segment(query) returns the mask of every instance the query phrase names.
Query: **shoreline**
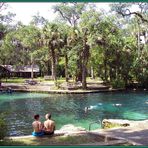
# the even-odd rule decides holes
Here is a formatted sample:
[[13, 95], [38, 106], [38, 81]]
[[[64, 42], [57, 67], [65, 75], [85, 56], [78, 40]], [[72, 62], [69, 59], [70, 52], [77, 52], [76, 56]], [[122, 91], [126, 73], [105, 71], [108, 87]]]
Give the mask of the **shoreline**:
[[65, 89], [52, 89], [52, 85], [47, 84], [47, 85], [38, 84], [36, 85], [16, 84], [18, 83], [3, 83], [2, 87], [0, 89], [1, 92], [5, 92], [6, 90], [6, 93], [8, 89], [11, 88], [12, 92], [34, 92], [41, 93], [58, 94], [80, 94], [95, 93], [108, 92], [112, 92], [125, 91], [127, 90], [123, 88], [113, 89], [107, 86], [103, 85], [98, 85], [97, 88], [91, 89], [93, 88], [89, 87], [88, 88], [87, 90], [77, 89], [73, 90]]
[[[89, 130], [64, 130], [56, 130], [54, 136], [70, 136], [82, 134], [92, 134], [105, 137], [106, 138], [114, 138], [127, 140], [128, 142], [133, 144], [134, 145], [147, 145], [148, 143], [147, 139], [148, 137], [148, 131], [147, 133], [148, 127], [148, 120], [137, 121], [131, 120], [112, 119], [104, 119], [114, 123], [114, 122], [121, 123], [129, 123], [129, 126], [125, 127], [118, 127], [106, 129], [100, 129], [88, 131]], [[27, 135], [25, 136], [11, 136], [6, 138], [17, 140], [17, 139], [30, 138], [37, 138], [31, 135]], [[139, 137], [137, 140], [137, 136]], [[91, 145], [93, 145], [92, 143]]]
[[14, 92], [31, 92], [42, 93], [57, 94], [80, 94], [95, 93], [108, 92], [112, 92], [125, 91], [125, 89], [119, 89], [105, 90], [47, 90], [49, 91], [45, 90], [41, 90], [29, 89], [23, 90], [25, 89], [13, 89]]
[[[148, 125], [148, 120], [137, 121], [129, 120], [108, 119], [105, 119], [111, 121], [112, 123], [116, 122], [121, 123], [129, 123], [129, 126], [125, 127], [117, 127], [106, 129], [98, 129], [89, 131], [87, 130], [56, 130], [54, 135], [53, 136], [53, 137], [60, 136], [72, 136], [77, 135], [75, 136], [81, 135], [79, 134], [86, 135], [91, 134], [97, 136], [98, 138], [100, 137], [104, 137], [104, 141], [106, 139], [111, 139], [116, 138], [117, 141], [114, 142], [113, 145], [117, 144], [121, 139], [123, 144], [125, 141], [132, 144], [133, 145], [141, 145], [146, 146], [148, 143], [147, 139], [148, 137], [148, 131], [147, 133]], [[7, 137], [8, 139], [17, 140], [30, 139], [38, 138], [31, 135], [28, 135], [24, 136], [13, 136]], [[101, 144], [105, 145], [110, 143], [111, 144], [109, 141], [105, 141], [102, 143], [98, 141], [99, 142], [93, 143], [89, 143], [89, 141], [88, 140], [88, 144], [93, 145], [101, 145]], [[49, 136], [42, 136], [44, 137], [40, 139], [44, 140], [43, 138], [49, 138]], [[86, 143], [83, 143], [79, 145], [86, 145]], [[137, 138], [138, 137], [140, 138]]]
[[23, 83], [17, 84], [19, 83], [3, 83], [1, 87], [0, 88], [0, 92], [5, 92], [9, 91], [9, 87], [12, 92], [32, 92], [41, 93], [58, 94], [81, 94], [94, 93], [111, 92], [129, 91], [136, 92], [140, 91], [147, 92], [148, 92], [148, 90], [146, 89], [132, 89], [120, 88], [114, 89], [100, 83], [97, 84], [95, 88], [94, 85], [90, 86], [85, 90], [81, 89], [53, 89], [53, 84], [49, 83], [45, 84], [44, 83], [40, 83], [35, 85], [31, 85]]

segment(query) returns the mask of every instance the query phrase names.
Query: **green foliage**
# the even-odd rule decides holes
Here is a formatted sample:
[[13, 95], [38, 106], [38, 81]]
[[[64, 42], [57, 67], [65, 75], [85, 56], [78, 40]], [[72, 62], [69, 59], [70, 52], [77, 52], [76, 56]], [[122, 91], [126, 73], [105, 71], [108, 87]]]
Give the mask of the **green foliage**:
[[8, 130], [6, 122], [4, 119], [2, 115], [0, 117], [0, 140], [3, 139], [4, 139], [7, 134]]
[[111, 86], [114, 88], [125, 88], [125, 82], [123, 80], [119, 79], [116, 79], [111, 82]]
[[141, 87], [148, 88], [147, 83], [148, 85], [148, 67], [147, 69], [148, 65], [148, 54], [147, 47], [144, 51], [143, 49], [141, 56], [134, 61], [133, 72], [137, 81], [138, 81]]
[[64, 71], [65, 73], [64, 68], [64, 62], [63, 64], [62, 62], [58, 64], [57, 67], [57, 76], [60, 77], [64, 77], [65, 75]]
[[39, 34], [39, 32], [37, 28], [33, 26], [26, 26], [24, 27], [19, 27], [17, 30], [13, 31], [7, 33], [4, 39], [4, 41], [2, 45], [2, 48], [0, 48], [0, 52], [1, 52], [3, 56], [1, 58], [1, 63], [9, 65], [9, 64], [13, 63], [13, 65], [26, 65], [30, 63], [31, 63], [30, 58], [30, 53], [34, 51], [37, 47], [38, 40]]
[[37, 12], [37, 14], [33, 16], [32, 21], [29, 23], [34, 25], [37, 26], [42, 26], [46, 24], [48, 22], [44, 17], [40, 16], [39, 12]]
[[[54, 6], [53, 10], [59, 14], [58, 21], [53, 22], [49, 22], [38, 13], [34, 16], [30, 25], [23, 25], [22, 23], [18, 22], [15, 27], [4, 23], [4, 21], [8, 22], [12, 19], [13, 15], [9, 13], [7, 16], [0, 15], [0, 31], [1, 35], [0, 52], [0, 64], [5, 65], [12, 65], [19, 66], [32, 64], [31, 55], [33, 56], [33, 62], [39, 66], [41, 71], [41, 75], [52, 75], [56, 82], [56, 76], [61, 77], [59, 76], [73, 77], [73, 79], [82, 81], [82, 76], [86, 77], [83, 73], [85, 68], [87, 69], [87, 77], [90, 73], [90, 69], [93, 69], [94, 75], [100, 77], [105, 81], [111, 83], [112, 87], [119, 88], [135, 81], [139, 83], [143, 87], [147, 87], [148, 79], [147, 63], [148, 59], [147, 58], [148, 48], [146, 44], [138, 43], [137, 36], [147, 33], [147, 12], [146, 14], [147, 3], [116, 3], [111, 6], [111, 12], [108, 13], [116, 12], [116, 15], [109, 15], [102, 11], [96, 11], [96, 9], [89, 4], [85, 3], [62, 3]], [[132, 13], [133, 17], [128, 13], [127, 9], [131, 10], [132, 6], [138, 6], [139, 11], [136, 13]], [[122, 18], [122, 15], [128, 16], [127, 19]]]
[[72, 4], [68, 3], [64, 3], [56, 5], [53, 7], [53, 8], [56, 13], [57, 11], [60, 17], [62, 21], [63, 20], [69, 23], [71, 26], [76, 27], [79, 19], [80, 19], [80, 14], [81, 16], [82, 12], [84, 12], [86, 8], [86, 4], [84, 3], [70, 3]]

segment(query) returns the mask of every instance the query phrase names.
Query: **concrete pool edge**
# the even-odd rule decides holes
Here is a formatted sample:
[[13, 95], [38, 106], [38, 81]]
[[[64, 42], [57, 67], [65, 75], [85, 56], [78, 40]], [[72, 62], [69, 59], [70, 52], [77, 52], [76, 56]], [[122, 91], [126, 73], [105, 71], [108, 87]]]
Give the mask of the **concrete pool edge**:
[[[134, 121], [130, 120], [130, 126], [124, 127], [118, 127], [106, 129], [100, 129], [88, 131], [89, 130], [75, 131], [68, 131], [56, 130], [55, 132], [55, 136], [73, 135], [74, 133], [75, 135], [82, 134], [92, 134], [100, 137], [104, 137], [104, 141], [99, 141], [95, 143], [89, 143], [89, 140], [88, 143], [83, 143], [80, 145], [120, 145], [124, 144], [135, 145], [141, 145], [145, 146], [148, 145], [148, 140], [147, 142], [148, 136], [148, 120], [136, 121]], [[9, 137], [11, 140], [11, 138], [14, 139], [28, 138], [32, 138], [33, 136], [31, 135], [27, 135], [29, 136], [17, 136]], [[117, 122], [117, 119], [108, 119], [108, 120]], [[123, 122], [127, 122], [129, 120], [122, 120]], [[108, 140], [112, 138], [115, 140]], [[119, 121], [121, 121], [120, 119]]]
[[[121, 137], [113, 137], [107, 136], [103, 134], [98, 133], [89, 131], [69, 132], [70, 133], [64, 132], [66, 133], [62, 133], [58, 131], [54, 134], [53, 138], [54, 137], [61, 136], [72, 136], [76, 138], [79, 136], [86, 136], [88, 135], [94, 137], [92, 136], [96, 136], [97, 138], [102, 138], [101, 142], [99, 139], [97, 140], [99, 141], [93, 142], [94, 143], [88, 141], [88, 143], [83, 143], [83, 142], [79, 144], [75, 143], [77, 144], [68, 144], [69, 145], [100, 145], [101, 146], [105, 145], [103, 146], [107, 145], [105, 146], [110, 145], [110, 146], [119, 145], [129, 145], [131, 146], [135, 145], [139, 145], [139, 144]], [[39, 137], [35, 137], [31, 135], [26, 135], [28, 136], [23, 136], [9, 137], [6, 138], [13, 140], [18, 140], [32, 138], [32, 139], [41, 138]], [[40, 137], [42, 138], [43, 141], [44, 139], [45, 138], [51, 138], [47, 136], [44, 137]], [[57, 144], [52, 144], [55, 145]], [[67, 145], [67, 144], [63, 144], [66, 145]]]
[[123, 127], [117, 127], [105, 129], [94, 130], [93, 132], [106, 135], [106, 136], [118, 138], [122, 138], [126, 139], [131, 142], [135, 145], [140, 145], [147, 146], [148, 144], [148, 140], [147, 142], [148, 136], [148, 119], [146, 120], [137, 121], [131, 120], [114, 119], [106, 119], [109, 121], [115, 122], [122, 121], [122, 123], [129, 121], [129, 126]]
[[17, 92], [31, 92], [42, 93], [59, 94], [82, 94], [93, 93], [110, 92], [115, 92], [126, 91], [130, 91], [134, 92], [141, 91], [147, 92], [148, 90], [146, 89], [131, 89], [121, 88], [115, 89], [108, 87], [110, 86], [101, 85], [94, 89], [89, 88], [86, 90], [78, 89], [74, 90], [66, 89], [57, 89], [57, 90], [52, 88], [51, 86], [46, 84], [46, 85], [41, 84], [33, 85], [27, 85], [23, 83], [19, 84], [15, 83], [3, 83], [2, 87], [1, 87], [0, 91], [7, 91], [8, 88], [11, 88], [12, 91]]
[[12, 89], [12, 91], [17, 92], [30, 92], [43, 93], [58, 94], [81, 94], [94, 93], [109, 92], [113, 92], [124, 91], [127, 89], [119, 89], [105, 90], [43, 90], [29, 89]]
[[40, 93], [55, 94], [81, 94], [96, 93], [100, 93], [107, 92], [105, 93], [112, 92], [125, 92], [123, 91], [130, 92], [140, 92], [138, 91], [148, 92], [146, 89], [146, 91], [140, 90], [134, 91], [136, 90], [119, 89], [105, 90], [79, 90], [75, 91], [67, 90], [52, 90], [48, 91], [44, 90], [35, 90], [29, 89], [25, 90], [21, 89], [13, 89], [14, 92], [30, 92], [34, 93], [32, 92], [36, 93]]

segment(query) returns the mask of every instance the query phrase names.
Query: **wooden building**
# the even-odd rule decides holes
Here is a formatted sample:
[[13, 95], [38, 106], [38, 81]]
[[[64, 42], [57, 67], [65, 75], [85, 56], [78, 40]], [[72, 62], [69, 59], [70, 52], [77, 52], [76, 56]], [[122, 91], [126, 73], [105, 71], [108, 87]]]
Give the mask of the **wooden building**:
[[37, 65], [32, 66], [34, 67], [32, 68], [33, 67], [29, 65], [23, 66], [19, 66], [5, 65], [0, 65], [1, 70], [5, 71], [5, 74], [7, 71], [7, 76], [15, 77], [30, 78], [31, 78], [31, 74], [33, 70], [33, 73], [34, 77], [38, 77], [39, 75], [39, 71], [40, 73], [39, 68]]

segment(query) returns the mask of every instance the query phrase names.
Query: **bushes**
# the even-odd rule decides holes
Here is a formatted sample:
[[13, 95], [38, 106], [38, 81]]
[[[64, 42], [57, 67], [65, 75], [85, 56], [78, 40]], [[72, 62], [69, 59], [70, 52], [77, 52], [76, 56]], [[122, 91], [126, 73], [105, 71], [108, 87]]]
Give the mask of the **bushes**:
[[7, 126], [7, 125], [3, 117], [1, 115], [0, 117], [0, 140], [4, 139], [4, 138], [7, 134], [8, 129]]
[[116, 79], [112, 81], [111, 84], [113, 88], [125, 88], [125, 82], [123, 80], [119, 79]]

